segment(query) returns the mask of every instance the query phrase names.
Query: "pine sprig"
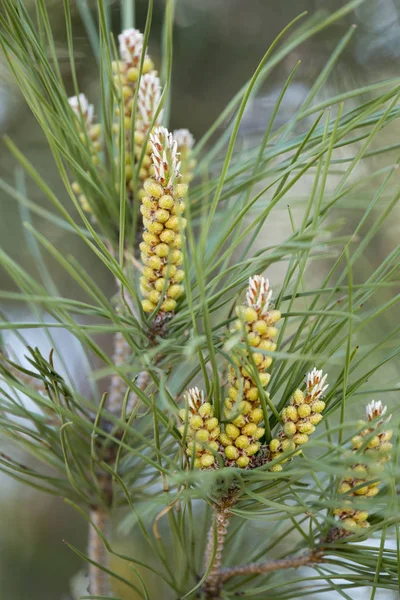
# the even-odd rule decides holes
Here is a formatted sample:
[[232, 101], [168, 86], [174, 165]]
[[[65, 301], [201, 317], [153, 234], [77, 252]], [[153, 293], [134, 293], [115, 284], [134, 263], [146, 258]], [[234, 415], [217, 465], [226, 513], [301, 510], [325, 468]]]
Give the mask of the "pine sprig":
[[[0, 42], [9, 66], [45, 136], [69, 199], [66, 205], [11, 140], [6, 140], [7, 149], [51, 203], [51, 210], [36, 206], [20, 186], [0, 181], [0, 188], [24, 208], [78, 237], [93, 256], [95, 263], [115, 281], [115, 289], [104, 291], [95, 275], [85, 271], [73, 247], [68, 255], [29, 222], [26, 235], [44, 274], [51, 258], [66, 280], [79, 288], [80, 298], [61, 296], [48, 276], [37, 279], [1, 250], [0, 262], [18, 291], [0, 292], [0, 297], [30, 309], [29, 321], [0, 323], [5, 338], [0, 363], [0, 425], [2, 433], [36, 459], [34, 468], [4, 453], [0, 455], [0, 469], [12, 477], [47, 493], [62, 496], [90, 521], [88, 554], [69, 546], [90, 564], [90, 596], [112, 597], [115, 580], [123, 581], [138, 597], [149, 598], [147, 575], [155, 576], [178, 597], [231, 598], [238, 594], [259, 598], [277, 594], [284, 600], [332, 590], [347, 598], [359, 587], [397, 591], [399, 552], [386, 541], [397, 534], [398, 437], [385, 459], [368, 451], [390, 443], [384, 423], [359, 429], [360, 403], [398, 392], [394, 374], [399, 351], [397, 326], [393, 329], [393, 315], [399, 298], [399, 246], [362, 277], [363, 256], [391, 216], [400, 196], [393, 185], [398, 160], [391, 162], [399, 145], [379, 146], [379, 134], [398, 120], [399, 79], [376, 83], [321, 101], [318, 97], [354, 32], [354, 27], [345, 33], [293, 119], [278, 128], [274, 125], [284, 97], [296, 76], [296, 67], [288, 77], [262, 139], [239, 149], [239, 131], [244, 110], [271, 71], [302, 43], [354, 10], [363, 0], [354, 1], [320, 20], [293, 20], [270, 46], [250, 79], [197, 144], [182, 122], [172, 134], [166, 127], [171, 89], [173, 2], [166, 2], [162, 64], [156, 66], [147, 51], [154, 5], [149, 3], [145, 32], [133, 29], [134, 13], [124, 10], [125, 27], [117, 43], [110, 34], [108, 9], [98, 2], [99, 35], [86, 3], [78, 3], [98, 59], [101, 98], [87, 100], [79, 88], [74, 63], [74, 41], [69, 2], [64, 2], [69, 52], [75, 92], [72, 100], [65, 91], [45, 3], [39, 1], [36, 23], [21, 2], [3, 1]], [[55, 344], [49, 354], [25, 341], [25, 330], [64, 330], [73, 336], [86, 364], [97, 363], [90, 373], [91, 391], [86, 393], [68, 372], [68, 357]], [[154, 561], [118, 554], [109, 538], [109, 515], [117, 508], [125, 507], [124, 529], [141, 535]], [[108, 553], [134, 565], [134, 579], [130, 582], [108, 566]], [[355, 205], [361, 210], [346, 232], [335, 221]], [[291, 231], [273, 243], [268, 234], [286, 219]], [[365, 173], [359, 167], [379, 154], [385, 166]], [[112, 356], [105, 352], [98, 335], [109, 335], [115, 344]], [[296, 202], [297, 183], [307, 181], [306, 200]], [[23, 358], [13, 351], [16, 338], [27, 347]], [[378, 488], [373, 475], [379, 465], [379, 493], [357, 493]], [[273, 294], [262, 273], [273, 271]], [[382, 540], [379, 549], [367, 540], [372, 535]], [[286, 210], [289, 198], [302, 212]], [[359, 464], [369, 476], [356, 478]], [[391, 428], [395, 431], [398, 416], [394, 409]]]

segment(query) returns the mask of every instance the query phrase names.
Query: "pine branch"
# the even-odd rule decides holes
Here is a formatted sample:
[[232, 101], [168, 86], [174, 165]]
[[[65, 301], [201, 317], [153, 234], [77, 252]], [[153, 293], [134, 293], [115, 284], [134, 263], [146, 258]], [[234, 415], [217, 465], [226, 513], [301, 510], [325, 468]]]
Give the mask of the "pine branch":
[[222, 562], [224, 545], [230, 520], [230, 514], [228, 510], [219, 508], [214, 511], [213, 522], [208, 534], [208, 541], [205, 554], [205, 568], [207, 568], [214, 555], [214, 560], [206, 580], [203, 587], [206, 593], [206, 598], [214, 598], [219, 596], [221, 585], [220, 570]]
[[[400, 144], [374, 148], [375, 136], [398, 119], [399, 80], [371, 84], [314, 104], [336, 62], [353, 35], [354, 27], [345, 34], [299, 109], [282, 127], [275, 122], [297, 66], [283, 85], [261, 143], [240, 144], [242, 118], [250, 100], [271, 70], [311, 37], [352, 11], [362, 0], [352, 0], [324, 20], [312, 20], [284, 42], [282, 38], [297, 18], [272, 42], [247, 85], [233, 99], [194, 149], [192, 135], [184, 128], [171, 133], [161, 125], [169, 113], [172, 60], [173, 3], [167, 1], [161, 77], [147, 52], [154, 2], [150, 5], [144, 33], [133, 29], [133, 18], [119, 37], [119, 57], [115, 52], [106, 9], [98, 2], [101, 37], [101, 108], [92, 106], [74, 82], [76, 97], [66, 98], [44, 3], [33, 22], [23, 2], [4, 1], [0, 47], [46, 137], [75, 212], [70, 210], [12, 141], [5, 141], [9, 150], [58, 213], [43, 209], [26, 197], [24, 181], [16, 176], [16, 188], [0, 180], [0, 189], [37, 215], [75, 235], [116, 280], [117, 301], [113, 303], [76, 256], [66, 255], [28, 222], [28, 230], [82, 292], [82, 300], [59, 296], [39, 250], [27, 236], [40, 278], [32, 276], [2, 251], [0, 263], [20, 291], [0, 293], [1, 298], [25, 303], [34, 320], [0, 324], [23, 341], [23, 329], [44, 331], [50, 340], [57, 327], [79, 341], [79, 355], [57, 347], [46, 360], [40, 348], [28, 348], [30, 367], [0, 365], [5, 384], [0, 386], [0, 423], [3, 433], [58, 474], [41, 473], [0, 453], [0, 469], [40, 490], [63, 496], [91, 518], [88, 543], [90, 598], [109, 598], [116, 577], [140, 597], [149, 597], [148, 577], [163, 580], [161, 594], [217, 600], [235, 594], [230, 579], [241, 576], [250, 596], [268, 588], [269, 573], [327, 562], [330, 542], [336, 566], [349, 572], [344, 588], [397, 589], [399, 552], [386, 544], [386, 532], [395, 522], [399, 440], [392, 448], [390, 431], [350, 422], [359, 409], [358, 394], [378, 393], [364, 384], [398, 354], [391, 320], [387, 332], [369, 347], [368, 336], [397, 301], [399, 247], [356, 284], [368, 248], [400, 198], [388, 185], [394, 171], [393, 159], [365, 175], [362, 160], [394, 151]], [[139, 526], [152, 557], [123, 557], [136, 568], [142, 590], [109, 569], [113, 506], [132, 509], [127, 527]], [[112, 370], [107, 395], [84, 397], [74, 379], [79, 372], [81, 351]], [[338, 589], [328, 571], [311, 578], [306, 568], [304, 574], [283, 573], [287, 599], [297, 596], [300, 588], [317, 594], [324, 579], [328, 590]], [[298, 182], [308, 191], [300, 220], [289, 212], [292, 230], [275, 241], [264, 232], [280, 225], [277, 210], [298, 195]], [[357, 226], [343, 229], [335, 217], [341, 205], [359, 207], [359, 188], [368, 202]], [[262, 527], [248, 564], [239, 565], [240, 542], [251, 519]], [[280, 541], [298, 531], [307, 550], [272, 561]], [[212, 522], [207, 541], [197, 521], [202, 500], [212, 504]], [[264, 272], [274, 265], [282, 283], [274, 302]], [[96, 333], [114, 336], [111, 361], [96, 340]], [[302, 451], [326, 409], [326, 430], [313, 437], [311, 451]], [[200, 591], [195, 546], [206, 546]], [[73, 27], [65, 1], [69, 56], [74, 59]], [[320, 277], [308, 267], [333, 258], [329, 272]], [[360, 533], [382, 537], [379, 547], [357, 543]], [[227, 559], [228, 533], [233, 510], [237, 527]], [[382, 410], [381, 401], [372, 401], [367, 411], [368, 422]], [[332, 375], [328, 394], [322, 369]], [[378, 392], [394, 392], [397, 387], [385, 384]], [[168, 522], [158, 531], [159, 519], [168, 513]], [[238, 298], [249, 278], [246, 300]], [[154, 542], [149, 533], [155, 509]], [[327, 536], [318, 541], [318, 523]], [[262, 588], [247, 580], [257, 575]], [[56, 372], [60, 359], [66, 376]], [[392, 294], [381, 302], [378, 291]], [[298, 387], [306, 372], [306, 390]], [[110, 419], [102, 416], [105, 402]]]
[[[118, 373], [112, 374], [108, 397], [108, 410], [116, 416], [120, 416], [126, 391], [127, 391], [125, 383]], [[113, 362], [115, 366], [122, 366], [126, 364], [133, 351], [121, 333], [119, 332], [114, 335], [114, 343]], [[128, 416], [134, 410], [139, 400], [137, 394], [130, 390], [126, 410]], [[136, 384], [141, 390], [145, 389], [150, 379], [150, 374], [146, 371], [141, 371], [137, 378]]]
[[323, 550], [320, 548], [315, 548], [297, 557], [293, 556], [277, 560], [272, 560], [261, 563], [251, 563], [239, 566], [226, 568], [221, 569], [218, 574], [221, 584], [227, 581], [233, 577], [242, 576], [262, 574], [268, 573], [274, 571], [293, 568], [298, 568], [301, 566], [308, 566], [322, 561], [323, 557]]
[[204, 566], [205, 570], [210, 569], [203, 586], [207, 598], [218, 598], [220, 593], [222, 584], [221, 575], [221, 568], [225, 543], [231, 516], [231, 507], [235, 504], [236, 500], [234, 493], [228, 492], [226, 495], [219, 499], [217, 503], [213, 508], [213, 521], [208, 534], [208, 541], [205, 553], [204, 562]]
[[93, 524], [89, 524], [88, 543], [88, 556], [91, 562], [89, 562], [89, 592], [95, 596], [99, 596], [104, 597], [111, 596], [112, 591], [110, 578], [109, 574], [92, 563], [96, 563], [108, 569], [108, 553], [101, 538], [98, 534], [98, 530], [107, 540], [111, 532], [111, 524], [110, 515], [108, 511], [102, 507], [98, 506], [93, 508], [90, 512], [90, 519]]
[[[118, 373], [114, 373], [111, 378], [108, 399], [108, 409], [113, 415], [120, 416], [124, 398], [126, 391], [126, 385]], [[118, 367], [126, 364], [132, 353], [131, 349], [121, 332], [117, 332], [114, 337], [114, 348], [112, 360], [115, 366]]]
[[[111, 378], [107, 402], [109, 411], [116, 416], [120, 416], [126, 391], [126, 385], [118, 373], [114, 373]], [[132, 354], [132, 350], [121, 332], [117, 332], [114, 336], [113, 343], [113, 362], [115, 366], [122, 366], [126, 364]], [[119, 312], [124, 304], [128, 307], [132, 314], [136, 316], [136, 311], [132, 297], [124, 290], [119, 279], [115, 278], [119, 293], [121, 297], [118, 303], [117, 312]], [[138, 377], [137, 384], [140, 389], [144, 390], [150, 378], [149, 374], [143, 370]], [[128, 415], [133, 411], [138, 401], [137, 395], [131, 391], [128, 399], [127, 410]], [[107, 243], [110, 253], [115, 254], [111, 242]]]

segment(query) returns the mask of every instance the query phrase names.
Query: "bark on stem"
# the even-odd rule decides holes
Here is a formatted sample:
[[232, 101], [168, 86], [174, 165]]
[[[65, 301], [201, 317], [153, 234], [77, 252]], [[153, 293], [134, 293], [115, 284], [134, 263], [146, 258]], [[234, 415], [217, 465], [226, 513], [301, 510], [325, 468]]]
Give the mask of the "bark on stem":
[[[124, 399], [127, 389], [127, 385], [117, 372], [111, 376], [111, 380], [107, 402], [107, 409], [115, 416], [120, 417]], [[118, 332], [114, 338], [114, 348], [113, 359], [114, 365], [118, 367], [126, 364], [132, 354], [132, 350], [124, 338], [122, 334]], [[126, 408], [127, 418], [134, 409], [139, 401], [138, 395], [130, 390]], [[137, 387], [144, 391], [151, 377], [147, 371], [141, 371], [138, 376], [136, 382]]]
[[[89, 562], [89, 593], [95, 596], [102, 596], [106, 597], [112, 594], [110, 575], [93, 564]], [[88, 555], [90, 560], [95, 562], [108, 569], [108, 553], [101, 538], [98, 534], [94, 526], [90, 523], [88, 538]], [[90, 519], [97, 528], [108, 541], [111, 531], [110, 514], [102, 507], [96, 507], [91, 510], [90, 515]]]
[[[108, 398], [108, 410], [114, 415], [120, 418], [127, 386], [125, 382], [117, 372], [111, 376]], [[89, 562], [89, 592], [95, 596], [111, 596], [112, 592], [110, 575], [93, 564]], [[108, 569], [108, 553], [101, 538], [98, 534], [95, 527], [90, 524], [88, 540], [88, 555], [90, 560]], [[114, 337], [113, 344], [113, 362], [116, 367], [125, 366], [133, 352], [121, 332], [117, 332]], [[91, 508], [90, 517], [92, 522], [106, 539], [110, 538], [111, 530], [110, 511], [101, 506]], [[113, 495], [112, 478], [109, 473], [99, 472], [98, 480], [106, 506], [111, 508]], [[118, 445], [114, 444], [102, 453], [102, 458], [110, 465], [114, 464]], [[149, 380], [149, 374], [145, 371], [140, 373], [137, 382], [137, 386], [144, 390]], [[128, 401], [126, 409], [128, 414], [133, 410], [139, 400], [135, 393], [131, 392]], [[104, 423], [105, 428], [109, 427], [110, 423]], [[118, 279], [116, 284], [120, 287]], [[100, 453], [102, 449], [100, 445]]]
[[[213, 521], [208, 534], [208, 540], [205, 553], [204, 566], [205, 570], [210, 569], [207, 578], [203, 585], [203, 588], [206, 594], [206, 599], [218, 598], [220, 594], [222, 581], [220, 577], [224, 546], [231, 515], [230, 511], [231, 503], [226, 504], [222, 499], [214, 509], [213, 516]], [[211, 569], [210, 564], [213, 559]]]
[[323, 557], [323, 549], [317, 548], [296, 557], [291, 556], [283, 559], [272, 560], [262, 563], [250, 563], [236, 567], [224, 568], [219, 571], [219, 576], [221, 584], [236, 576], [243, 576], [261, 574], [284, 569], [296, 568], [313, 564], [321, 561]]
[[[107, 402], [107, 408], [115, 416], [121, 416], [121, 412], [124, 398], [127, 388], [126, 384], [119, 374], [115, 373], [111, 377], [109, 392]], [[114, 336], [113, 343], [113, 354], [112, 359], [115, 366], [120, 367], [126, 365], [132, 354], [132, 350], [128, 343], [121, 332], [117, 332]], [[136, 315], [131, 296], [123, 292], [120, 281], [116, 279], [117, 286], [132, 314]], [[126, 408], [127, 416], [132, 412], [139, 400], [137, 395], [131, 390]], [[139, 375], [136, 384], [143, 391], [149, 382], [150, 377], [147, 371], [142, 371]], [[122, 303], [117, 307], [117, 311], [122, 309]]]
[[[117, 372], [111, 376], [111, 380], [107, 402], [108, 411], [120, 418], [124, 399], [127, 389], [127, 385]], [[115, 366], [120, 367], [127, 363], [133, 351], [121, 333], [119, 332], [114, 335], [114, 343], [113, 362]], [[132, 391], [130, 391], [126, 408], [127, 417], [133, 411], [140, 398]], [[141, 371], [137, 379], [136, 384], [141, 390], [145, 390], [150, 378], [148, 371]]]
[[[116, 416], [120, 416], [123, 402], [126, 390], [126, 385], [125, 383], [118, 373], [114, 373], [111, 377], [109, 392], [107, 400], [108, 410]], [[114, 349], [112, 359], [115, 366], [120, 367], [124, 365], [131, 355], [132, 351], [129, 345], [122, 334], [123, 333], [117, 332], [114, 337]]]

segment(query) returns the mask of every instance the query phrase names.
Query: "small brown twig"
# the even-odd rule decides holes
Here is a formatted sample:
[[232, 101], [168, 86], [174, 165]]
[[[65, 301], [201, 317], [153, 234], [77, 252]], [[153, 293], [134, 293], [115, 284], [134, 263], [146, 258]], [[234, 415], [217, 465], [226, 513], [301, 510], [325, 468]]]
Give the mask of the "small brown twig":
[[[111, 378], [107, 403], [109, 411], [116, 416], [121, 416], [121, 411], [127, 387], [125, 383], [118, 373], [114, 373]], [[132, 350], [121, 331], [114, 334], [113, 345], [113, 354], [112, 358], [114, 365], [118, 367], [127, 364], [132, 354]], [[137, 317], [133, 301], [130, 295], [124, 290], [120, 280], [116, 278], [116, 284], [121, 297], [117, 307], [117, 312], [121, 311], [124, 305], [128, 307], [132, 314]], [[150, 377], [147, 371], [142, 371], [138, 377], [138, 387], [143, 391], [148, 384]], [[133, 411], [139, 400], [138, 396], [134, 393], [130, 392], [127, 408], [128, 413]], [[125, 253], [125, 257], [131, 261], [137, 269], [143, 268], [134, 258], [131, 254]], [[112, 254], [115, 254], [110, 244], [109, 249]]]
[[213, 509], [213, 519], [211, 527], [208, 534], [208, 539], [204, 559], [204, 567], [205, 571], [209, 570], [207, 577], [203, 585], [203, 589], [207, 599], [218, 598], [220, 594], [222, 584], [221, 577], [221, 568], [226, 537], [231, 517], [231, 509], [236, 501], [235, 493], [230, 491], [218, 500]]
[[239, 576], [256, 575], [284, 569], [297, 568], [301, 566], [305, 566], [321, 562], [323, 558], [323, 549], [318, 547], [298, 556], [290, 556], [286, 558], [268, 561], [261, 563], [250, 563], [243, 565], [233, 567], [223, 568], [219, 571], [219, 576], [221, 584], [227, 581], [233, 577]]
[[[112, 591], [110, 578], [109, 574], [90, 562], [89, 565], [89, 591], [91, 595], [104, 597], [111, 596]], [[96, 529], [92, 524], [89, 525], [88, 546], [88, 556], [90, 560], [106, 568], [108, 567], [108, 554], [103, 542]], [[109, 537], [111, 528], [110, 515], [108, 511], [100, 506], [92, 508], [90, 512], [90, 519], [93, 523], [106, 539]]]
[[214, 555], [214, 559], [203, 587], [207, 598], [218, 598], [221, 588], [222, 580], [221, 582], [220, 571], [222, 562], [224, 545], [230, 520], [230, 514], [228, 509], [223, 509], [219, 508], [215, 510], [213, 517], [213, 523], [209, 531], [204, 563], [205, 569], [208, 569]]
[[[126, 391], [126, 384], [118, 373], [114, 373], [111, 377], [111, 379], [107, 401], [107, 407], [110, 413], [116, 416], [120, 417], [124, 398]], [[121, 332], [117, 332], [114, 337], [114, 349], [112, 359], [115, 366], [118, 367], [125, 365], [128, 361], [133, 351]]]

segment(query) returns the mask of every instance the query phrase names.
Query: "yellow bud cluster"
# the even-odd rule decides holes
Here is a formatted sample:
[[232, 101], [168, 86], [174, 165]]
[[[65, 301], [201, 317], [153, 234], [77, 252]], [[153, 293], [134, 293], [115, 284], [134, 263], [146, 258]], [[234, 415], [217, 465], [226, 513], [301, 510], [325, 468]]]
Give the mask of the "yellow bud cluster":
[[[327, 374], [323, 376], [322, 371], [315, 368], [306, 376], [306, 388], [305, 392], [298, 389], [294, 392], [289, 405], [283, 409], [281, 413], [283, 425], [276, 438], [272, 439], [269, 445], [269, 461], [277, 459], [281, 454], [294, 451], [304, 444], [308, 442], [310, 434], [314, 432], [316, 426], [322, 419], [322, 412], [325, 407], [325, 402], [321, 399], [328, 386], [326, 383]], [[282, 465], [290, 459], [284, 458], [270, 468], [271, 470], [277, 472], [282, 470]]]
[[[170, 313], [174, 311], [178, 298], [183, 294], [183, 287], [184, 271], [180, 268], [183, 262], [181, 232], [187, 222], [182, 216], [184, 208], [183, 198], [187, 192], [187, 184], [175, 183], [179, 173], [179, 164], [177, 160], [176, 145], [170, 133], [164, 128], [158, 128], [151, 137], [153, 152], [152, 157], [155, 170], [155, 176], [146, 180], [144, 184], [145, 195], [142, 197], [141, 210], [144, 225], [143, 240], [140, 245], [141, 257], [144, 265], [143, 272], [140, 282], [143, 299], [142, 304], [144, 312], [152, 312], [159, 306], [160, 313]], [[162, 160], [158, 161], [159, 154], [163, 156]]]
[[[132, 201], [135, 190], [134, 169], [137, 173], [139, 185], [138, 196], [142, 199], [145, 195], [142, 185], [149, 177], [155, 177], [155, 170], [151, 157], [153, 150], [148, 138], [150, 131], [155, 132], [162, 122], [162, 111], [159, 106], [161, 98], [161, 84], [153, 63], [143, 46], [143, 34], [135, 29], [127, 29], [119, 35], [119, 42], [120, 60], [112, 63], [115, 87], [118, 96], [122, 99], [123, 115], [119, 105], [116, 109], [116, 116], [113, 128], [115, 134], [119, 133], [121, 118], [123, 116], [125, 134], [125, 173], [127, 197]], [[181, 153], [181, 166], [180, 177], [181, 183], [189, 183], [195, 163], [190, 155], [194, 140], [190, 133], [186, 130], [177, 130], [178, 154]], [[132, 112], [137, 91], [136, 119], [133, 125], [133, 148], [131, 131], [132, 127]], [[143, 54], [143, 61], [141, 73], [140, 66]]]
[[342, 528], [349, 532], [353, 531], [359, 528], [368, 528], [369, 526], [368, 520], [369, 514], [367, 511], [359, 510], [353, 510], [349, 508], [344, 508], [339, 509], [335, 509], [334, 514], [339, 518], [341, 527]]
[[187, 393], [186, 397], [188, 406], [179, 411], [179, 416], [184, 425], [179, 426], [179, 430], [186, 442], [186, 454], [193, 463], [195, 468], [205, 469], [218, 468], [218, 463], [217, 455], [220, 449], [218, 438], [220, 434], [220, 430], [218, 419], [214, 417], [214, 411], [212, 405], [204, 400], [204, 394], [196, 388], [191, 388]]
[[[94, 107], [88, 101], [84, 94], [80, 94], [69, 98], [69, 103], [76, 116], [76, 124], [82, 144], [86, 146], [89, 145], [89, 149], [92, 161], [96, 167], [100, 162], [99, 153], [102, 147], [101, 140], [102, 126], [98, 123], [93, 123]], [[72, 182], [72, 189], [77, 196], [83, 210], [88, 213], [92, 213], [92, 210], [85, 195], [84, 195], [78, 182]], [[83, 122], [84, 130], [81, 128]]]
[[367, 511], [355, 509], [351, 506], [351, 501], [347, 498], [354, 497], [372, 498], [378, 494], [380, 482], [376, 478], [386, 462], [390, 459], [392, 431], [378, 431], [384, 422], [382, 418], [386, 411], [381, 402], [372, 401], [367, 407], [366, 411], [367, 417], [367, 422], [363, 421], [361, 433], [352, 438], [352, 449], [354, 453], [361, 453], [370, 459], [367, 464], [359, 463], [353, 464], [350, 473], [344, 477], [339, 486], [339, 493], [346, 495], [347, 499], [343, 506], [334, 510], [334, 514], [345, 529], [350, 531], [359, 528], [365, 528], [369, 526], [368, 519], [369, 515]]
[[[225, 448], [226, 466], [236, 466], [242, 468], [251, 467], [255, 457], [261, 446], [261, 439], [265, 432], [264, 428], [259, 426], [264, 417], [259, 394], [258, 380], [263, 388], [268, 384], [270, 377], [267, 371], [273, 359], [264, 352], [272, 352], [276, 349], [276, 345], [272, 340], [277, 335], [278, 331], [274, 325], [280, 318], [280, 312], [276, 310], [269, 310], [269, 305], [271, 294], [268, 281], [259, 275], [250, 279], [246, 298], [248, 303], [237, 308], [237, 313], [239, 318], [236, 324], [236, 328], [243, 333], [243, 341], [249, 343], [250, 351], [244, 350], [240, 357], [234, 356], [236, 368], [231, 365], [228, 372], [228, 379], [229, 385], [228, 396], [225, 400], [224, 416], [228, 423], [220, 437], [220, 442]], [[253, 371], [252, 362], [258, 374]]]
[[[140, 160], [146, 133], [135, 122], [134, 146], [131, 150], [131, 118], [135, 93], [139, 78], [141, 57], [143, 49], [143, 35], [140, 31], [133, 29], [124, 30], [119, 36], [121, 60], [112, 62], [115, 88], [122, 98], [123, 103], [125, 135], [126, 139], [125, 158], [125, 174], [128, 197], [132, 199], [133, 185], [133, 176], [132, 153], [136, 162]], [[139, 178], [142, 182], [151, 174], [149, 170], [151, 166], [151, 148], [149, 144], [139, 167]], [[150, 57], [145, 52], [142, 70], [141, 85], [145, 85], [148, 77], [156, 79], [153, 73], [154, 65]], [[119, 134], [120, 110], [117, 106], [115, 123], [113, 127], [114, 133]], [[138, 121], [140, 120], [140, 111]]]
[[[112, 68], [114, 76], [114, 82], [117, 89], [121, 92], [124, 102], [124, 111], [126, 116], [130, 116], [132, 112], [133, 99], [140, 72], [140, 65], [143, 48], [143, 34], [139, 31], [135, 29], [129, 29], [124, 31], [118, 36], [119, 40], [119, 47], [121, 60], [112, 62]], [[152, 61], [145, 51], [142, 69], [142, 76], [154, 69], [154, 65]]]
[[180, 153], [182, 182], [189, 184], [193, 178], [193, 171], [196, 165], [196, 160], [192, 156], [192, 151], [195, 141], [193, 136], [188, 129], [178, 129], [173, 132], [174, 139], [177, 141], [178, 152]]

